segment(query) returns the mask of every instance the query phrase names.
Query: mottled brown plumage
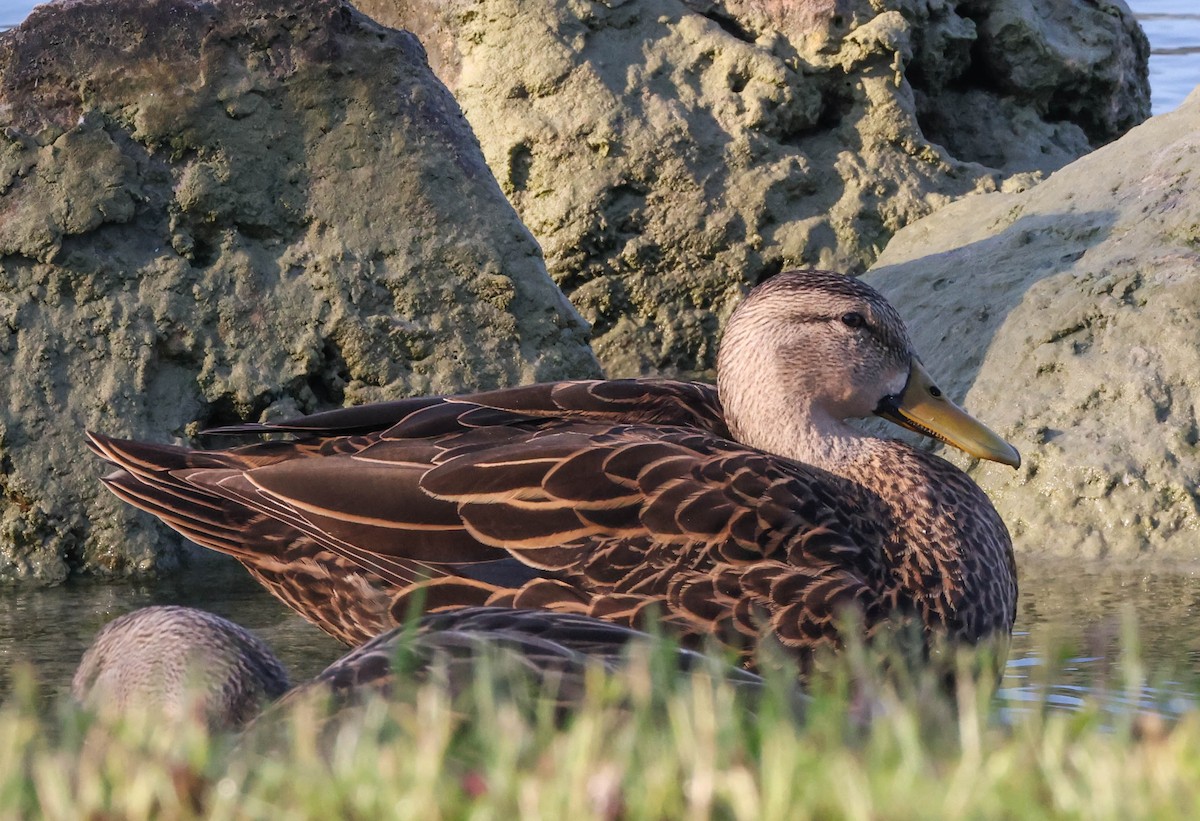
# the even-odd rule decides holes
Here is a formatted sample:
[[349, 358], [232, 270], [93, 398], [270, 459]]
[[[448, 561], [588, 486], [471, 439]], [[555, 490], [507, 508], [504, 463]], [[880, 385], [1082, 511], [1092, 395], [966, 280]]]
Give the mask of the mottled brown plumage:
[[780, 274], [756, 288], [730, 318], [720, 353], [718, 391], [709, 385], [656, 379], [549, 383], [454, 397], [425, 397], [322, 413], [283, 424], [238, 426], [229, 433], [289, 433], [292, 439], [205, 452], [91, 436], [94, 449], [121, 469], [104, 479], [118, 496], [153, 513], [195, 542], [235, 556], [273, 593], [324, 630], [353, 645], [403, 622], [411, 610], [433, 612], [461, 606], [497, 606], [581, 613], [629, 626], [654, 615], [683, 637], [714, 635], [748, 652], [767, 633], [805, 659], [819, 646], [838, 643], [837, 624], [846, 608], [856, 609], [868, 633], [896, 620], [916, 619], [925, 631], [971, 642], [1011, 631], [1017, 599], [1009, 534], [985, 495], [957, 467], [906, 444], [867, 436], [843, 421], [876, 412], [988, 458], [1017, 464], [1015, 451], [943, 398], [918, 365], [902, 321], [880, 295], [858, 280], [812, 271]]
[[165, 720], [199, 719], [215, 730], [241, 727], [256, 716], [264, 704], [281, 696], [290, 686], [285, 668], [265, 643], [241, 627], [214, 614], [192, 608], [172, 606], [150, 606], [120, 616], [104, 626], [84, 654], [72, 681], [72, 694], [78, 702], [98, 711], [121, 713], [131, 709], [156, 710]]

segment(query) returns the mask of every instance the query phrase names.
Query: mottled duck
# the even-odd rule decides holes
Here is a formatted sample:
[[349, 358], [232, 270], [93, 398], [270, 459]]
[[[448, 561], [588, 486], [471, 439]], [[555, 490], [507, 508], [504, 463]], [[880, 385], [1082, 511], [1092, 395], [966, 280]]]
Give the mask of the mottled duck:
[[239, 728], [257, 716], [264, 704], [281, 696], [290, 687], [286, 669], [265, 643], [238, 625], [207, 611], [177, 606], [151, 606], [120, 616], [103, 627], [83, 656], [73, 678], [72, 693], [77, 702], [102, 712], [150, 708], [171, 720], [198, 719], [214, 729]]
[[1016, 449], [946, 399], [920, 364], [899, 314], [875, 290], [855, 279], [817, 270], [778, 273], [752, 290], [729, 318], [719, 352], [717, 386], [664, 379], [564, 381], [447, 397], [421, 397], [331, 411], [284, 422], [220, 429], [225, 434], [275, 434], [277, 438], [222, 450], [198, 450], [91, 435], [93, 450], [120, 469], [103, 479], [117, 496], [155, 515], [193, 541], [236, 558], [272, 593], [332, 636], [355, 646], [417, 614], [474, 605], [575, 612], [633, 627], [653, 617], [686, 641], [710, 635], [748, 654], [767, 635], [805, 661], [818, 646], [836, 646], [847, 609], [868, 634], [898, 620], [918, 624], [926, 636], [973, 642], [1012, 631], [1017, 591], [1011, 540], [989, 499], [963, 472], [943, 459], [903, 442], [871, 436], [845, 421], [875, 414], [984, 458], [1018, 466]]

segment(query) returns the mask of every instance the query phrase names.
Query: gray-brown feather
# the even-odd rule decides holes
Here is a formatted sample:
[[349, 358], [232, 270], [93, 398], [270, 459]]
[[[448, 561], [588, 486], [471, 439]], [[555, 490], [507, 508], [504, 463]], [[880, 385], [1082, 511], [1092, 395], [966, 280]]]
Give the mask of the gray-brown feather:
[[82, 658], [73, 679], [72, 694], [78, 702], [101, 711], [136, 708], [164, 713], [177, 719], [195, 715], [215, 728], [238, 728], [257, 715], [264, 703], [280, 697], [289, 687], [287, 672], [265, 643], [241, 627], [211, 613], [185, 607], [157, 606], [143, 608], [115, 619], [102, 628]]

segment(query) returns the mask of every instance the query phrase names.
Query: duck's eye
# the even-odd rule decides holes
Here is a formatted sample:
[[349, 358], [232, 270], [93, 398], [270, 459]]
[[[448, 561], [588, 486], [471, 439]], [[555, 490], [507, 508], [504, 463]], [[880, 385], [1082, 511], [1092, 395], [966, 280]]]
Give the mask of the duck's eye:
[[857, 312], [848, 312], [841, 317], [841, 321], [848, 327], [853, 328], [858, 328], [862, 327], [867, 323], [863, 315]]

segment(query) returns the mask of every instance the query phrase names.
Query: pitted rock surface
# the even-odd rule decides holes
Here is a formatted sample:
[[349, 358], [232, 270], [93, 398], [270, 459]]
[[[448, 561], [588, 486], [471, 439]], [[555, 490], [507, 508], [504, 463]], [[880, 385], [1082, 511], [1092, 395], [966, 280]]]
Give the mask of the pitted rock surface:
[[547, 275], [538, 246], [507, 203], [454, 99], [428, 68], [422, 47], [411, 34], [390, 30], [333, 0], [197, 2], [190, 0], [71, 0], [42, 6], [0, 40], [0, 361], [5, 385], [0, 417], [0, 577], [61, 580], [70, 568], [111, 574], [171, 567], [179, 557], [178, 539], [112, 498], [97, 481], [103, 467], [84, 449], [83, 428], [142, 438], [186, 440], [202, 428], [240, 419], [291, 415], [346, 403], [598, 374], [584, 324]]
[[594, 347], [611, 377], [657, 372], [711, 376], [718, 328], [746, 287], [781, 269], [814, 266], [856, 273], [868, 268], [896, 230], [973, 191], [1014, 190], [1113, 139], [1149, 115], [1148, 44], [1127, 7], [1118, 0], [948, 2], [944, 0], [659, 0], [535, 3], [512, 0], [361, 0], [358, 6], [378, 20], [416, 32], [429, 51], [431, 64], [455, 94], [480, 138], [486, 159], [525, 222], [545, 249], [549, 271], [594, 328]]
[[884, 293], [908, 321], [917, 348], [944, 390], [1011, 440], [1024, 456], [1020, 471], [986, 463], [970, 469], [1010, 527], [1017, 551], [1076, 558], [1194, 561], [1200, 518], [1200, 96], [1193, 94], [1178, 111], [1157, 116], [1117, 141], [1068, 166], [1025, 193], [972, 196], [899, 232], [865, 278]]

